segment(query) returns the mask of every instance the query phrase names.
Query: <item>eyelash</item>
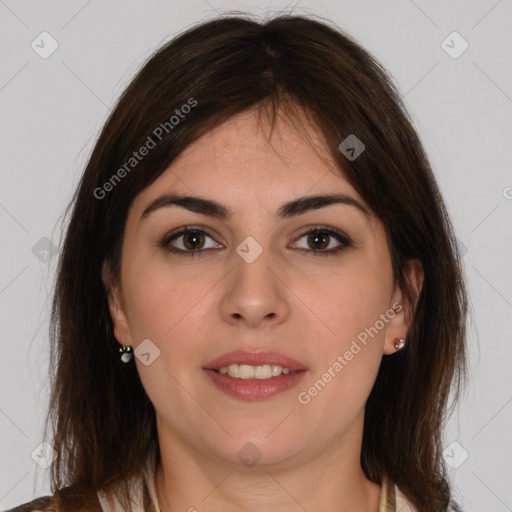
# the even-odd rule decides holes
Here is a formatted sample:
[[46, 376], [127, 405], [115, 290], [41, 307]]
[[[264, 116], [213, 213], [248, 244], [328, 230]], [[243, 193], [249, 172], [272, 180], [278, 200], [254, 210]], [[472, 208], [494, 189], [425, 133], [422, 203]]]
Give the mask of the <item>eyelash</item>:
[[[296, 249], [304, 254], [316, 256], [332, 256], [338, 254], [354, 244], [352, 240], [346, 235], [337, 229], [324, 226], [316, 226], [301, 233], [297, 239], [299, 240], [306, 235], [321, 233], [334, 238], [343, 245], [333, 249], [327, 250], [303, 249]], [[178, 231], [164, 236], [158, 241], [158, 246], [165, 249], [171, 253], [181, 256], [193, 257], [197, 255], [201, 255], [206, 250], [188, 251], [178, 249], [169, 244], [170, 242], [179, 237], [186, 234], [195, 233], [203, 234], [211, 238], [214, 238], [203, 230], [192, 226], [186, 226]]]

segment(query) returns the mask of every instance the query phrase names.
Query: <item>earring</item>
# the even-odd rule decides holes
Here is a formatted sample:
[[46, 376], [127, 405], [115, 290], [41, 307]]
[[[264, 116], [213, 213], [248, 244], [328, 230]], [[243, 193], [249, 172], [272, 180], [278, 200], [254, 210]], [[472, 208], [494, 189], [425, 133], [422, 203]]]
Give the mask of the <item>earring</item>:
[[401, 350], [405, 345], [405, 340], [403, 339], [395, 338], [394, 341], [394, 345], [396, 350]]
[[119, 348], [119, 352], [123, 353], [122, 354], [121, 356], [121, 360], [123, 363], [127, 363], [132, 359], [133, 355], [133, 350], [131, 346], [124, 346], [123, 344], [123, 346]]

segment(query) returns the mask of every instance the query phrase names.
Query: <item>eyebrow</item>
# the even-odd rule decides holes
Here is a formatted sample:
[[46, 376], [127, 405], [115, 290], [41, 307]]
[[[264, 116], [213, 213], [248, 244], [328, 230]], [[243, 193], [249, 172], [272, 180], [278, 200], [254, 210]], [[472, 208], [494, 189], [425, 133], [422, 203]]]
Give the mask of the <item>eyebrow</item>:
[[[231, 218], [233, 214], [231, 210], [226, 206], [214, 200], [196, 196], [190, 196], [173, 193], [169, 193], [158, 197], [154, 200], [146, 207], [141, 216], [141, 220], [147, 217], [156, 210], [172, 206], [178, 206], [193, 212], [217, 218], [222, 220]], [[280, 218], [288, 218], [303, 214], [307, 212], [317, 210], [333, 204], [344, 204], [355, 208], [364, 214], [368, 221], [372, 220], [368, 210], [359, 201], [345, 194], [336, 193], [336, 194], [304, 196], [283, 204], [278, 208], [277, 215]]]

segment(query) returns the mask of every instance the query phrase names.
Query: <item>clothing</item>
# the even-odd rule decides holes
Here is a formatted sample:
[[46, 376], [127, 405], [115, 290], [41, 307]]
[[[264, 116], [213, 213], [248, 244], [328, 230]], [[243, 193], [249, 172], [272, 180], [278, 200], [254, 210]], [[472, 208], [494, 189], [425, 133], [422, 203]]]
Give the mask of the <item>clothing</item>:
[[[118, 502], [113, 504], [108, 501], [105, 496], [90, 489], [67, 488], [61, 491], [61, 501], [54, 496], [47, 496], [39, 498], [9, 510], [6, 512], [124, 512]], [[381, 494], [379, 508], [379, 512], [417, 512], [404, 498], [396, 487], [383, 484]], [[138, 498], [134, 507], [134, 512], [143, 512], [144, 510], [141, 503], [140, 494], [138, 494]], [[154, 501], [155, 506], [153, 510], [159, 512], [158, 502]]]
[[[103, 492], [88, 488], [68, 487], [61, 490], [58, 497], [54, 495], [41, 497], [12, 509], [6, 512], [125, 512], [117, 499], [110, 498]], [[145, 470], [143, 479], [132, 480], [133, 495], [134, 501], [133, 512], [145, 512], [144, 503], [148, 512], [161, 512], [158, 503], [155, 485], [155, 476], [154, 469], [155, 465], [154, 456], [149, 456]], [[395, 485], [386, 478], [382, 482], [380, 498], [379, 512], [417, 512], [414, 508], [408, 503]]]

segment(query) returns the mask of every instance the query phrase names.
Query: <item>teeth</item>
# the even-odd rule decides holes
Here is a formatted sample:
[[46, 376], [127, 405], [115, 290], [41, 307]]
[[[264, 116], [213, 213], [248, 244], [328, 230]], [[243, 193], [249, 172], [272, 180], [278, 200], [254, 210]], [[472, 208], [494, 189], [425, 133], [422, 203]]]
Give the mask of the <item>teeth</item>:
[[278, 365], [266, 365], [256, 366], [232, 364], [227, 367], [223, 367], [219, 369], [219, 373], [226, 374], [234, 378], [249, 379], [253, 378], [260, 379], [266, 379], [284, 374], [294, 373], [287, 368], [284, 368]]

